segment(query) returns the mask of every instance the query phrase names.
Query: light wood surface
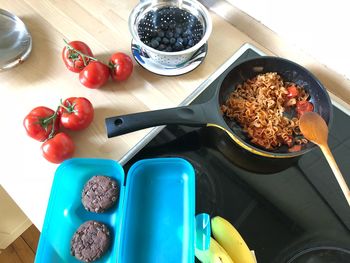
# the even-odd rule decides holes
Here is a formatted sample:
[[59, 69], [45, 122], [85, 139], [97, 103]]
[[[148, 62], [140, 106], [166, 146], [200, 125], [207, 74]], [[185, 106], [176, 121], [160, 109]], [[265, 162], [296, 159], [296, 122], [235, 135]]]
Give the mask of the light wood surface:
[[80, 132], [68, 132], [73, 138], [76, 144], [75, 157], [94, 157], [118, 160], [149, 132], [149, 129], [107, 140], [104, 124], [104, 117], [177, 106], [201, 83], [240, 48], [244, 43], [249, 42], [268, 54], [272, 54], [268, 49], [260, 45], [245, 34], [212, 12], [213, 31], [209, 41], [209, 51], [204, 63], [191, 73], [176, 77], [162, 77], [146, 71], [135, 63], [134, 72], [130, 79], [122, 83], [110, 83], [98, 90], [91, 90], [84, 87], [79, 83], [77, 75], [67, 70], [61, 59], [61, 51], [64, 45], [63, 39], [84, 41], [90, 46], [96, 57], [105, 61], [113, 52], [120, 51], [131, 54], [130, 49], [131, 36], [128, 29], [127, 20], [132, 9], [139, 1], [105, 0], [17, 0], [0, 0], [0, 6], [22, 18], [33, 37], [33, 50], [28, 60], [21, 65], [9, 71], [0, 74], [0, 95], [3, 99], [0, 108], [2, 123], [0, 134], [3, 139], [2, 145], [4, 160], [2, 167], [4, 172], [0, 173], [1, 183], [37, 227], [41, 229], [56, 165], [49, 163], [41, 157], [40, 143], [26, 136], [22, 124], [23, 118], [33, 107], [42, 105], [54, 108], [58, 105], [60, 99], [75, 96], [87, 97], [95, 106], [95, 119], [89, 128]]

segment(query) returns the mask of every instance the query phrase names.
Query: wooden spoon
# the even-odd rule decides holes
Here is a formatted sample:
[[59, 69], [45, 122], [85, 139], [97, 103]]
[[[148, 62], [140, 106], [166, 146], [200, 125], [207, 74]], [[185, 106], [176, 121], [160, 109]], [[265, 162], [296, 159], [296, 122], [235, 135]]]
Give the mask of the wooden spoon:
[[320, 115], [315, 112], [306, 112], [301, 116], [299, 125], [301, 131], [305, 138], [306, 138], [319, 146], [326, 158], [330, 166], [347, 201], [350, 207], [350, 191], [343, 176], [342, 175], [330, 150], [327, 142], [328, 140], [328, 128], [326, 123]]

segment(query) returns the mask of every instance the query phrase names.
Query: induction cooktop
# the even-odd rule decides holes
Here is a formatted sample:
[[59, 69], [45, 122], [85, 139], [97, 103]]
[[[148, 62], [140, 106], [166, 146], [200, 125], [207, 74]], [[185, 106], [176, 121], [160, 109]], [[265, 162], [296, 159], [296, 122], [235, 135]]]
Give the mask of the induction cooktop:
[[[248, 245], [255, 253], [258, 263], [296, 263], [325, 262], [350, 263], [350, 209], [321, 151], [317, 148], [304, 155], [294, 164], [281, 171], [272, 173], [258, 173], [252, 169], [246, 169], [222, 151], [222, 145], [210, 143], [213, 131], [219, 136], [217, 128], [211, 127], [196, 128], [177, 125], [156, 128], [136, 147], [121, 160], [126, 170], [138, 160], [147, 158], [166, 157], [181, 157], [189, 161], [196, 170], [196, 214], [204, 212], [214, 216], [219, 215], [227, 219], [237, 228]], [[329, 136], [329, 143], [336, 160], [349, 185], [350, 183], [350, 116], [334, 105], [334, 117]], [[244, 60], [260, 56], [264, 54], [252, 45], [246, 44], [199, 87], [183, 104], [192, 104], [201, 103], [207, 100], [212, 96], [218, 82], [236, 65]]]

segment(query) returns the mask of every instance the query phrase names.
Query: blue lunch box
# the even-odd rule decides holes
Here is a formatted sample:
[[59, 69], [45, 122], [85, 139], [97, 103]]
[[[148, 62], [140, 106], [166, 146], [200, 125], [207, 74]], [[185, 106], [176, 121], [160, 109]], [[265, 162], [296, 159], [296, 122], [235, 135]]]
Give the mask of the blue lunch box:
[[[139, 161], [130, 168], [124, 185], [125, 176], [124, 171], [120, 164], [116, 161], [104, 159], [74, 158], [62, 163], [57, 169], [55, 174], [35, 260], [36, 263], [58, 262], [80, 262], [70, 254], [70, 242], [74, 233], [83, 222], [90, 220], [95, 220], [106, 224], [111, 232], [111, 243], [107, 252], [99, 259], [93, 262], [102, 263], [141, 263], [188, 263], [194, 262], [195, 233], [195, 174], [192, 165], [184, 159], [178, 158], [163, 158], [147, 159]], [[94, 175], [103, 175], [111, 177], [117, 181], [120, 187], [120, 193], [119, 200], [116, 205], [104, 213], [95, 213], [85, 210], [81, 202], [81, 192], [86, 182]]]

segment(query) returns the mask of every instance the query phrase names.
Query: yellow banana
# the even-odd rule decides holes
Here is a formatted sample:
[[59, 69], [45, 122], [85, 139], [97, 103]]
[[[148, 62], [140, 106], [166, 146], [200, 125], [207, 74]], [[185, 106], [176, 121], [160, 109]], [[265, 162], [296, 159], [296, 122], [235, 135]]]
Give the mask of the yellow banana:
[[234, 263], [234, 262], [223, 248], [212, 238], [210, 240], [210, 245], [208, 250], [203, 251], [196, 248], [195, 250], [195, 254], [198, 259], [203, 263]]
[[212, 233], [214, 237], [218, 242], [226, 251], [235, 263], [255, 263], [255, 260], [250, 250], [245, 242], [239, 233], [231, 223], [223, 218], [218, 216], [211, 219], [211, 227]]

